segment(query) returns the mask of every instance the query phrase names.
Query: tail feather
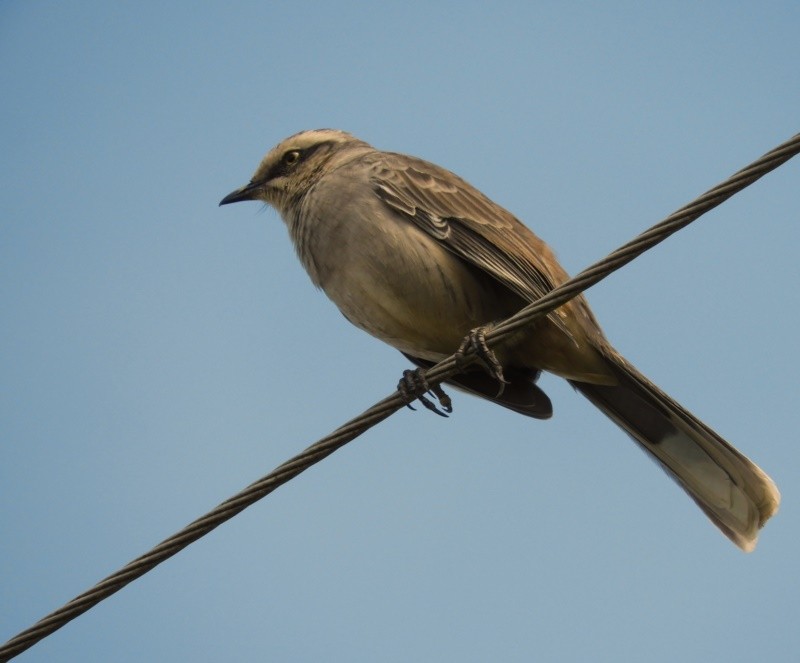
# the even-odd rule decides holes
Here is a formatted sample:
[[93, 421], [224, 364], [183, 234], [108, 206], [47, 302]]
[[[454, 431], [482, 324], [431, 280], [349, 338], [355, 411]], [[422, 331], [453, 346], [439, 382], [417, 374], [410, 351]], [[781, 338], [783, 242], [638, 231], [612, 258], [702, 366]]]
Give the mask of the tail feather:
[[612, 386], [570, 381], [572, 385], [624, 430], [672, 476], [723, 533], [747, 553], [755, 548], [760, 527], [779, 509], [780, 493], [774, 483], [760, 468], [653, 384], [622, 357], [616, 354], [608, 357], [611, 369], [618, 378], [618, 384]]

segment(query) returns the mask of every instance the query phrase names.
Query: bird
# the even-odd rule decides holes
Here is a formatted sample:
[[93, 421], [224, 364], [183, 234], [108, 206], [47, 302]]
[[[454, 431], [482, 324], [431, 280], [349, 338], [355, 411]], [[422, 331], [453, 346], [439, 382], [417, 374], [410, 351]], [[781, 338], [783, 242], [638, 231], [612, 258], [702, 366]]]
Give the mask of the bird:
[[[285, 139], [266, 154], [248, 183], [222, 198], [220, 205], [257, 200], [275, 209], [286, 224], [297, 255], [315, 286], [322, 289], [351, 323], [400, 351], [421, 370], [471, 344], [483, 361], [472, 362], [446, 383], [537, 420], [552, 416], [552, 402], [536, 382], [543, 371], [562, 377], [619, 426], [680, 485], [718, 529], [746, 553], [754, 550], [761, 526], [777, 511], [781, 497], [775, 483], [759, 467], [644, 376], [611, 345], [582, 294], [523, 328], [492, 350], [482, 344], [486, 330], [569, 279], [550, 247], [511, 213], [451, 171], [417, 157], [377, 149], [348, 132], [332, 129], [304, 130]], [[434, 391], [443, 404], [445, 395], [438, 386]]]

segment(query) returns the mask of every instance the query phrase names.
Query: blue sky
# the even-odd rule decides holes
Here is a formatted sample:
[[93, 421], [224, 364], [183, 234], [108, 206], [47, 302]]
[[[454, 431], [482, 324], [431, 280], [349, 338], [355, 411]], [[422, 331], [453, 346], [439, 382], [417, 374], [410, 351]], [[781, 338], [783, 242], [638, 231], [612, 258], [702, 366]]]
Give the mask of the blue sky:
[[[303, 274], [278, 215], [251, 203], [218, 209], [220, 197], [247, 181], [262, 155], [280, 139], [303, 128], [344, 128], [381, 148], [415, 154], [453, 169], [520, 217], [555, 248], [567, 270], [575, 273], [800, 130], [800, 7], [794, 2], [624, 3], [305, 3], [5, 3], [0, 6], [0, 169], [0, 638], [3, 642], [390, 392], [406, 364], [398, 353], [351, 327]], [[780, 486], [784, 503], [751, 556], [738, 552], [639, 450], [565, 383], [549, 376], [541, 382], [554, 401], [555, 418], [538, 423], [459, 394], [450, 420], [404, 410], [25, 653], [23, 661], [262, 660], [295, 661], [697, 661], [790, 660], [800, 648], [797, 560], [800, 556], [800, 477], [797, 327], [800, 162], [795, 159], [587, 293], [608, 337], [639, 368], [768, 471]]]

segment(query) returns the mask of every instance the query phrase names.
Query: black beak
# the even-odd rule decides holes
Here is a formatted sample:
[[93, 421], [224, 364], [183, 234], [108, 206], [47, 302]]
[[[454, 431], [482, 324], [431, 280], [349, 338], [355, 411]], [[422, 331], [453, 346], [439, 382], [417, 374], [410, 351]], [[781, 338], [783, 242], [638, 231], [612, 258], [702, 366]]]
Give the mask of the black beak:
[[261, 188], [261, 183], [256, 183], [252, 181], [246, 185], [232, 192], [226, 196], [220, 201], [219, 206], [225, 205], [238, 202], [252, 200], [256, 199], [257, 193]]

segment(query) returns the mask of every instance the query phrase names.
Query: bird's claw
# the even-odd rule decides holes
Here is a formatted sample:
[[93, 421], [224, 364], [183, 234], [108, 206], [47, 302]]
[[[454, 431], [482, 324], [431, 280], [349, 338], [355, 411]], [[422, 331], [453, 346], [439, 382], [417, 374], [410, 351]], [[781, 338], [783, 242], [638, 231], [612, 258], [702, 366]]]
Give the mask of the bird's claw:
[[[427, 380], [423, 369], [419, 368], [415, 370], [405, 370], [397, 388], [409, 409], [415, 410], [411, 403], [417, 399], [427, 409], [445, 418], [452, 412], [452, 401], [439, 384], [430, 385]], [[441, 410], [424, 394], [431, 393], [437, 398], [441, 406]]]
[[486, 335], [487, 327], [479, 327], [470, 331], [464, 339], [455, 354], [457, 365], [464, 362], [465, 355], [469, 350], [473, 350], [478, 358], [483, 362], [491, 376], [501, 384], [497, 396], [501, 396], [507, 383], [504, 377], [503, 369], [494, 351], [489, 348], [486, 342]]

